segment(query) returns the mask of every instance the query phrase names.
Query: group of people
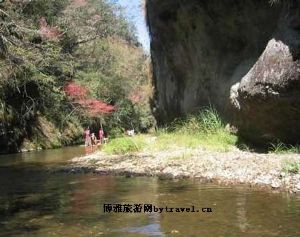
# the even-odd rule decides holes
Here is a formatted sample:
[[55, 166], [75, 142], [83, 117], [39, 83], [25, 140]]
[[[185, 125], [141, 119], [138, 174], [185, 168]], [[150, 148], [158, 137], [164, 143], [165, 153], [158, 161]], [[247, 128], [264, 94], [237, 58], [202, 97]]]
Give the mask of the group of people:
[[[95, 146], [100, 145], [106, 142], [107, 141], [107, 137], [106, 139], [105, 136], [103, 128], [100, 128], [98, 135], [99, 139], [98, 140], [95, 134], [96, 133], [91, 133], [90, 128], [89, 130], [89, 126], [84, 132], [85, 143], [85, 147]], [[125, 130], [125, 135], [131, 137], [135, 135], [135, 130], [133, 129], [131, 130]]]
[[88, 128], [84, 131], [85, 145], [86, 147], [90, 146], [94, 146], [103, 144], [105, 140], [105, 137], [104, 132], [102, 128], [101, 127], [98, 134], [99, 136], [99, 141], [97, 138], [95, 134], [96, 133], [91, 133], [89, 128]]

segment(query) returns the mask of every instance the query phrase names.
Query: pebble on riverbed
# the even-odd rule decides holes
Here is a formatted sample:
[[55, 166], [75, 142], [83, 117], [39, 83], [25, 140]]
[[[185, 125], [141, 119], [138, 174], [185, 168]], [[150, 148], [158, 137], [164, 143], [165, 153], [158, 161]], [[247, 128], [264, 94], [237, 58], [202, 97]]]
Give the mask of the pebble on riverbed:
[[282, 172], [284, 163], [287, 161], [300, 162], [300, 155], [296, 154], [274, 155], [276, 154], [258, 154], [236, 150], [224, 153], [220, 152], [208, 151], [201, 149], [175, 149], [177, 150], [146, 153], [141, 152], [125, 156], [108, 155], [102, 152], [97, 152], [93, 154], [73, 159], [70, 165], [64, 168], [73, 172], [89, 172], [121, 174], [156, 176], [175, 178], [199, 178], [209, 180], [218, 180], [224, 183], [244, 183], [254, 185], [259, 185], [276, 189], [280, 189], [295, 192], [300, 192], [300, 174], [295, 174]]

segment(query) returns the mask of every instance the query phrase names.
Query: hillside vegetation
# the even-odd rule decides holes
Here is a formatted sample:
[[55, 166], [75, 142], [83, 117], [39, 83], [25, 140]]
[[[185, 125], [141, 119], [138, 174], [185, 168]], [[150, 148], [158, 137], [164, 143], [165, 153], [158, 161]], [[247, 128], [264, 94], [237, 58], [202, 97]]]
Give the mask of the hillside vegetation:
[[120, 133], [129, 128], [134, 128], [139, 131], [145, 131], [153, 125], [153, 121], [148, 104], [148, 100], [151, 95], [151, 84], [149, 78], [149, 58], [143, 51], [137, 40], [134, 27], [122, 14], [122, 10], [116, 5], [104, 0], [34, 0], [30, 1], [3, 1], [0, 5], [0, 132], [0, 152], [7, 152], [17, 151], [22, 148], [31, 149], [56, 147], [73, 144], [81, 141], [84, 127], [89, 126], [96, 131], [102, 123], [107, 134], [114, 135]]

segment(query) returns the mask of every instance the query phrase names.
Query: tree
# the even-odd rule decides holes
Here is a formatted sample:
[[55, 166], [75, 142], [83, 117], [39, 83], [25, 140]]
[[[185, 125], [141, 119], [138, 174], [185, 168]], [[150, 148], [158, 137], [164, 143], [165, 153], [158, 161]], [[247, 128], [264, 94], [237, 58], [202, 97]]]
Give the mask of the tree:
[[[29, 1], [5, 1], [0, 4], [0, 117], [0, 145], [5, 138], [5, 147], [12, 146], [19, 146], [24, 139], [33, 139], [37, 133], [43, 133], [43, 129], [37, 122], [41, 120], [50, 122], [63, 134], [69, 123], [74, 123], [80, 132], [80, 124], [83, 126], [94, 121], [105, 123], [107, 130], [115, 128], [125, 128], [133, 125], [137, 129], [148, 127], [152, 123], [141, 123], [147, 120], [151, 113], [147, 101], [147, 95], [141, 91], [147, 88], [151, 87], [147, 75], [144, 70], [147, 58], [138, 44], [133, 25], [120, 12], [117, 6], [106, 0], [33, 0]], [[15, 135], [8, 136], [9, 132]]]
[[83, 111], [89, 115], [87, 116], [95, 117], [100, 116], [100, 117], [104, 115], [105, 114], [110, 114], [114, 112], [115, 111], [115, 107], [111, 105], [107, 104], [102, 101], [95, 99], [89, 98], [89, 90], [83, 86], [81, 86], [77, 84], [73, 81], [68, 81], [70, 82], [67, 82], [64, 88], [65, 93], [70, 97], [72, 105], [73, 104], [76, 110], [77, 109], [78, 109], [77, 105], [81, 111]]

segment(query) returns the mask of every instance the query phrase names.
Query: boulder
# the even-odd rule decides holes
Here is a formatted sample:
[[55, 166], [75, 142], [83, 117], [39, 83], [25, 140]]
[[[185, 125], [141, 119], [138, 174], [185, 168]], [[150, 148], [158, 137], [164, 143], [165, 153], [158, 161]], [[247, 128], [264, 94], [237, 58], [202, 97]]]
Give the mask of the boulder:
[[175, 119], [197, 111], [204, 106], [214, 106], [226, 122], [233, 124], [238, 128], [240, 136], [256, 143], [264, 144], [277, 139], [285, 142], [294, 143], [299, 142], [300, 127], [299, 113], [300, 109], [299, 97], [300, 93], [299, 81], [299, 21], [299, 0], [278, 1], [271, 5], [269, 1], [253, 0], [242, 1], [228, 0], [161, 0], [158, 5], [157, 0], [146, 0], [147, 19], [151, 38], [151, 52], [155, 93], [153, 103], [153, 111], [160, 125]]
[[[254, 143], [265, 143], [278, 140], [288, 143], [300, 143], [300, 63], [299, 59], [300, 53], [300, 5], [298, 1], [294, 1], [293, 4], [287, 5], [283, 12], [279, 21], [277, 30], [269, 41], [264, 51], [257, 61], [254, 65], [238, 84], [232, 87], [231, 100], [232, 104], [237, 111], [237, 122], [241, 136], [246, 137]], [[298, 24], [295, 20], [298, 15]]]

